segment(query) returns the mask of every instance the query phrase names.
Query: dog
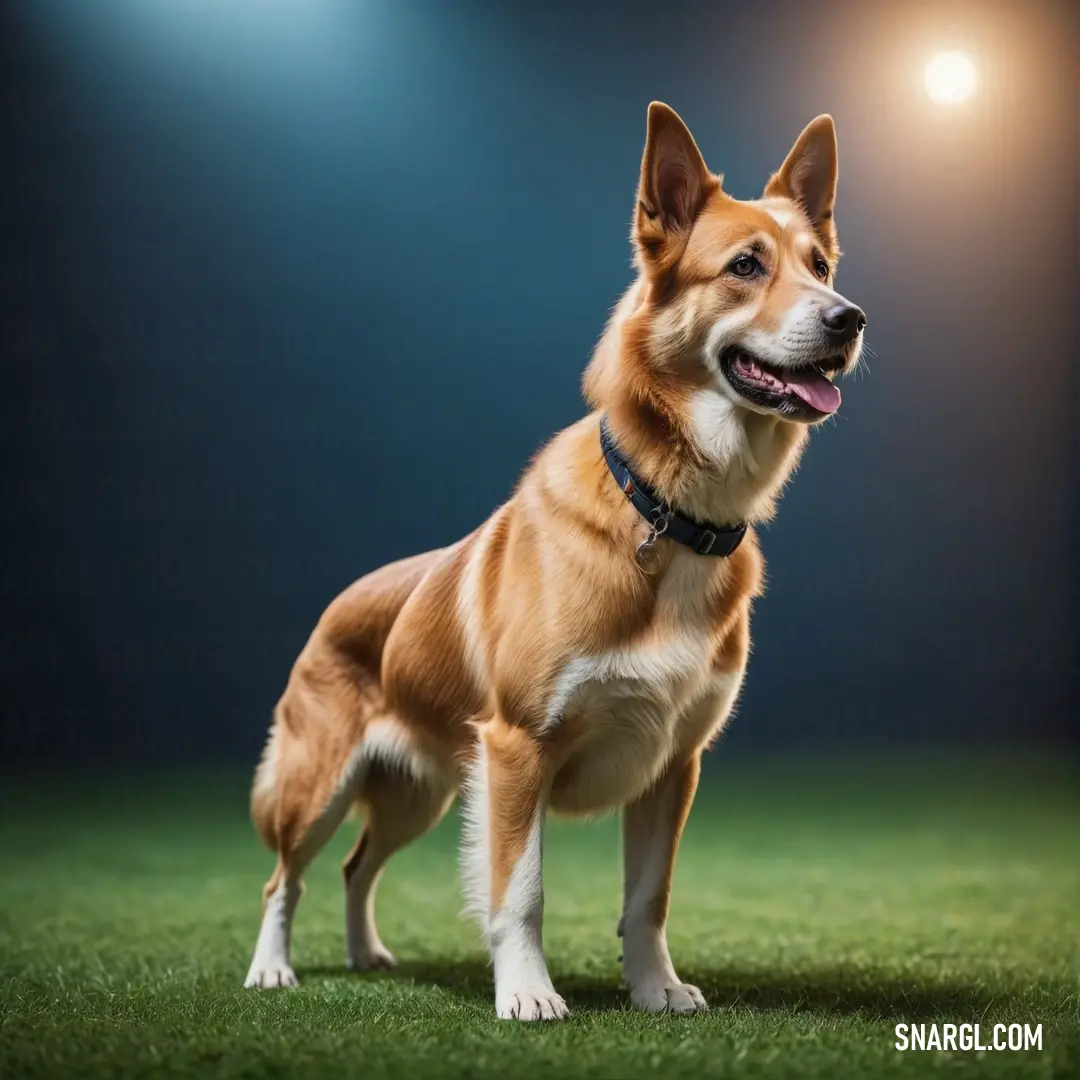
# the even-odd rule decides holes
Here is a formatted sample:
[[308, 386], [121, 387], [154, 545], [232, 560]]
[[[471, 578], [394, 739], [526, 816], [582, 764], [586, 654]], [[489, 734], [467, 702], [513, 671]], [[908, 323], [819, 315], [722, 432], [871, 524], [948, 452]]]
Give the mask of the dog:
[[554, 437], [528, 467], [512, 497], [474, 532], [447, 548], [409, 557], [365, 575], [330, 604], [294, 665], [254, 780], [251, 811], [258, 830], [279, 861], [264, 891], [263, 921], [245, 986], [293, 987], [289, 934], [306, 867], [353, 807], [360, 809], [366, 824], [344, 866], [348, 963], [358, 969], [393, 967], [374, 920], [374, 889], [389, 856], [439, 823], [460, 790], [464, 806], [463, 877], [492, 958], [496, 1015], [523, 1021], [561, 1019], [569, 1012], [550, 977], [542, 946], [544, 824], [548, 811], [584, 816], [621, 808], [624, 843], [623, 974], [633, 1004], [650, 1012], [690, 1013], [707, 1007], [701, 990], [680, 980], [668, 952], [666, 926], [676, 851], [699, 780], [701, 756], [727, 724], [744, 678], [752, 601], [762, 592], [763, 562], [753, 526], [769, 519], [813, 427], [835, 413], [841, 398], [834, 380], [857, 365], [867, 318], [835, 289], [837, 148], [833, 118], [822, 114], [807, 126], [757, 201], [736, 201], [707, 167], [690, 131], [670, 106], [651, 103], [631, 234], [638, 276], [614, 309], [584, 375], [584, 394], [593, 412]]

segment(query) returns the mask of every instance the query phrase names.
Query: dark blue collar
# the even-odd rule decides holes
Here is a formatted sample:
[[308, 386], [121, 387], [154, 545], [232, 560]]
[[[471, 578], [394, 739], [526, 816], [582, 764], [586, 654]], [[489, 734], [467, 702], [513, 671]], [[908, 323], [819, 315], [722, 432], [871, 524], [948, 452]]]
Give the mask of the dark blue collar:
[[600, 433], [601, 445], [607, 465], [623, 493], [639, 513], [651, 526], [652, 532], [638, 550], [639, 557], [650, 551], [660, 537], [665, 536], [689, 548], [698, 554], [725, 557], [732, 555], [742, 542], [747, 530], [746, 521], [733, 526], [697, 523], [677, 513], [636, 476], [620, 453], [605, 416], [600, 419]]

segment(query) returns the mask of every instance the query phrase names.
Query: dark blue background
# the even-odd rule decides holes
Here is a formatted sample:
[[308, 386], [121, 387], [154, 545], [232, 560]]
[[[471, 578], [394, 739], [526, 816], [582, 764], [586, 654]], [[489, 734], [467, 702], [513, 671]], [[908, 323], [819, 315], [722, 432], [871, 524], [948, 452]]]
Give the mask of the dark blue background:
[[[459, 538], [505, 498], [535, 448], [582, 412], [578, 380], [610, 307], [630, 279], [628, 228], [649, 100], [665, 99], [683, 115], [731, 194], [755, 197], [806, 121], [824, 110], [836, 116], [841, 148], [841, 289], [869, 312], [869, 375], [846, 386], [840, 419], [817, 434], [764, 542], [770, 590], [755, 612], [755, 651], [733, 743], [773, 749], [866, 742], [894, 747], [1060, 740], [1074, 732], [1076, 588], [1076, 6], [1072, 4], [620, 4], [298, 3], [39, 0], [5, 5], [0, 40], [0, 255], [3, 325], [4, 544], [0, 755], [10, 758], [171, 759], [254, 755], [292, 661], [326, 602], [351, 579], [389, 559]], [[980, 93], [959, 111], [932, 107], [920, 86], [924, 60], [940, 47], [966, 47], [980, 62]]]

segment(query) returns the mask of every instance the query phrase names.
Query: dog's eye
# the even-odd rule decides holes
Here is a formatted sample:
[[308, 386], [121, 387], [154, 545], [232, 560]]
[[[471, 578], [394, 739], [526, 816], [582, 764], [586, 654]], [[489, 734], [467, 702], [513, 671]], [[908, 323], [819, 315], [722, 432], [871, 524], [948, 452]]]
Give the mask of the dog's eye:
[[761, 264], [753, 255], [744, 254], [737, 257], [730, 263], [728, 268], [730, 272], [739, 277], [744, 278], [749, 278], [761, 271]]
[[826, 280], [829, 274], [829, 265], [819, 256], [815, 256], [813, 264], [814, 273], [820, 280]]

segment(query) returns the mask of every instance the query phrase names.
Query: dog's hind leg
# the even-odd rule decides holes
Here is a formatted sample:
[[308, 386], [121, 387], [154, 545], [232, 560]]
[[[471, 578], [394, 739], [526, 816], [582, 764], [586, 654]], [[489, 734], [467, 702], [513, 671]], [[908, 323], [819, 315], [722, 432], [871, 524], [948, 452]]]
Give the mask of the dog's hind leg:
[[329, 605], [294, 665], [285, 691], [277, 707], [270, 738], [255, 777], [251, 800], [253, 819], [264, 842], [278, 854], [278, 865], [265, 890], [263, 920], [246, 985], [254, 987], [291, 986], [296, 980], [290, 961], [290, 937], [293, 916], [302, 890], [301, 875], [362, 794], [368, 773], [376, 763], [415, 758], [410, 738], [385, 712], [380, 675], [386, 639], [409, 596], [441, 553], [437, 550], [389, 565], [352, 584]]
[[456, 789], [456, 778], [432, 775], [417, 776], [375, 765], [368, 771], [360, 798], [366, 812], [366, 825], [355, 847], [345, 863], [347, 965], [358, 970], [395, 967], [396, 960], [383, 944], [376, 928], [374, 908], [376, 888], [384, 866], [392, 854], [427, 832], [441, 820], [452, 802]]
[[254, 953], [244, 986], [254, 988], [290, 987], [298, 984], [290, 959], [292, 921], [303, 889], [303, 872], [340, 825], [356, 796], [357, 772], [363, 765], [359, 753], [323, 745], [318, 752], [288, 731], [279, 718], [271, 742], [272, 764], [264, 764], [256, 783], [256, 812], [260, 830], [278, 851], [278, 863], [265, 888], [263, 918]]

